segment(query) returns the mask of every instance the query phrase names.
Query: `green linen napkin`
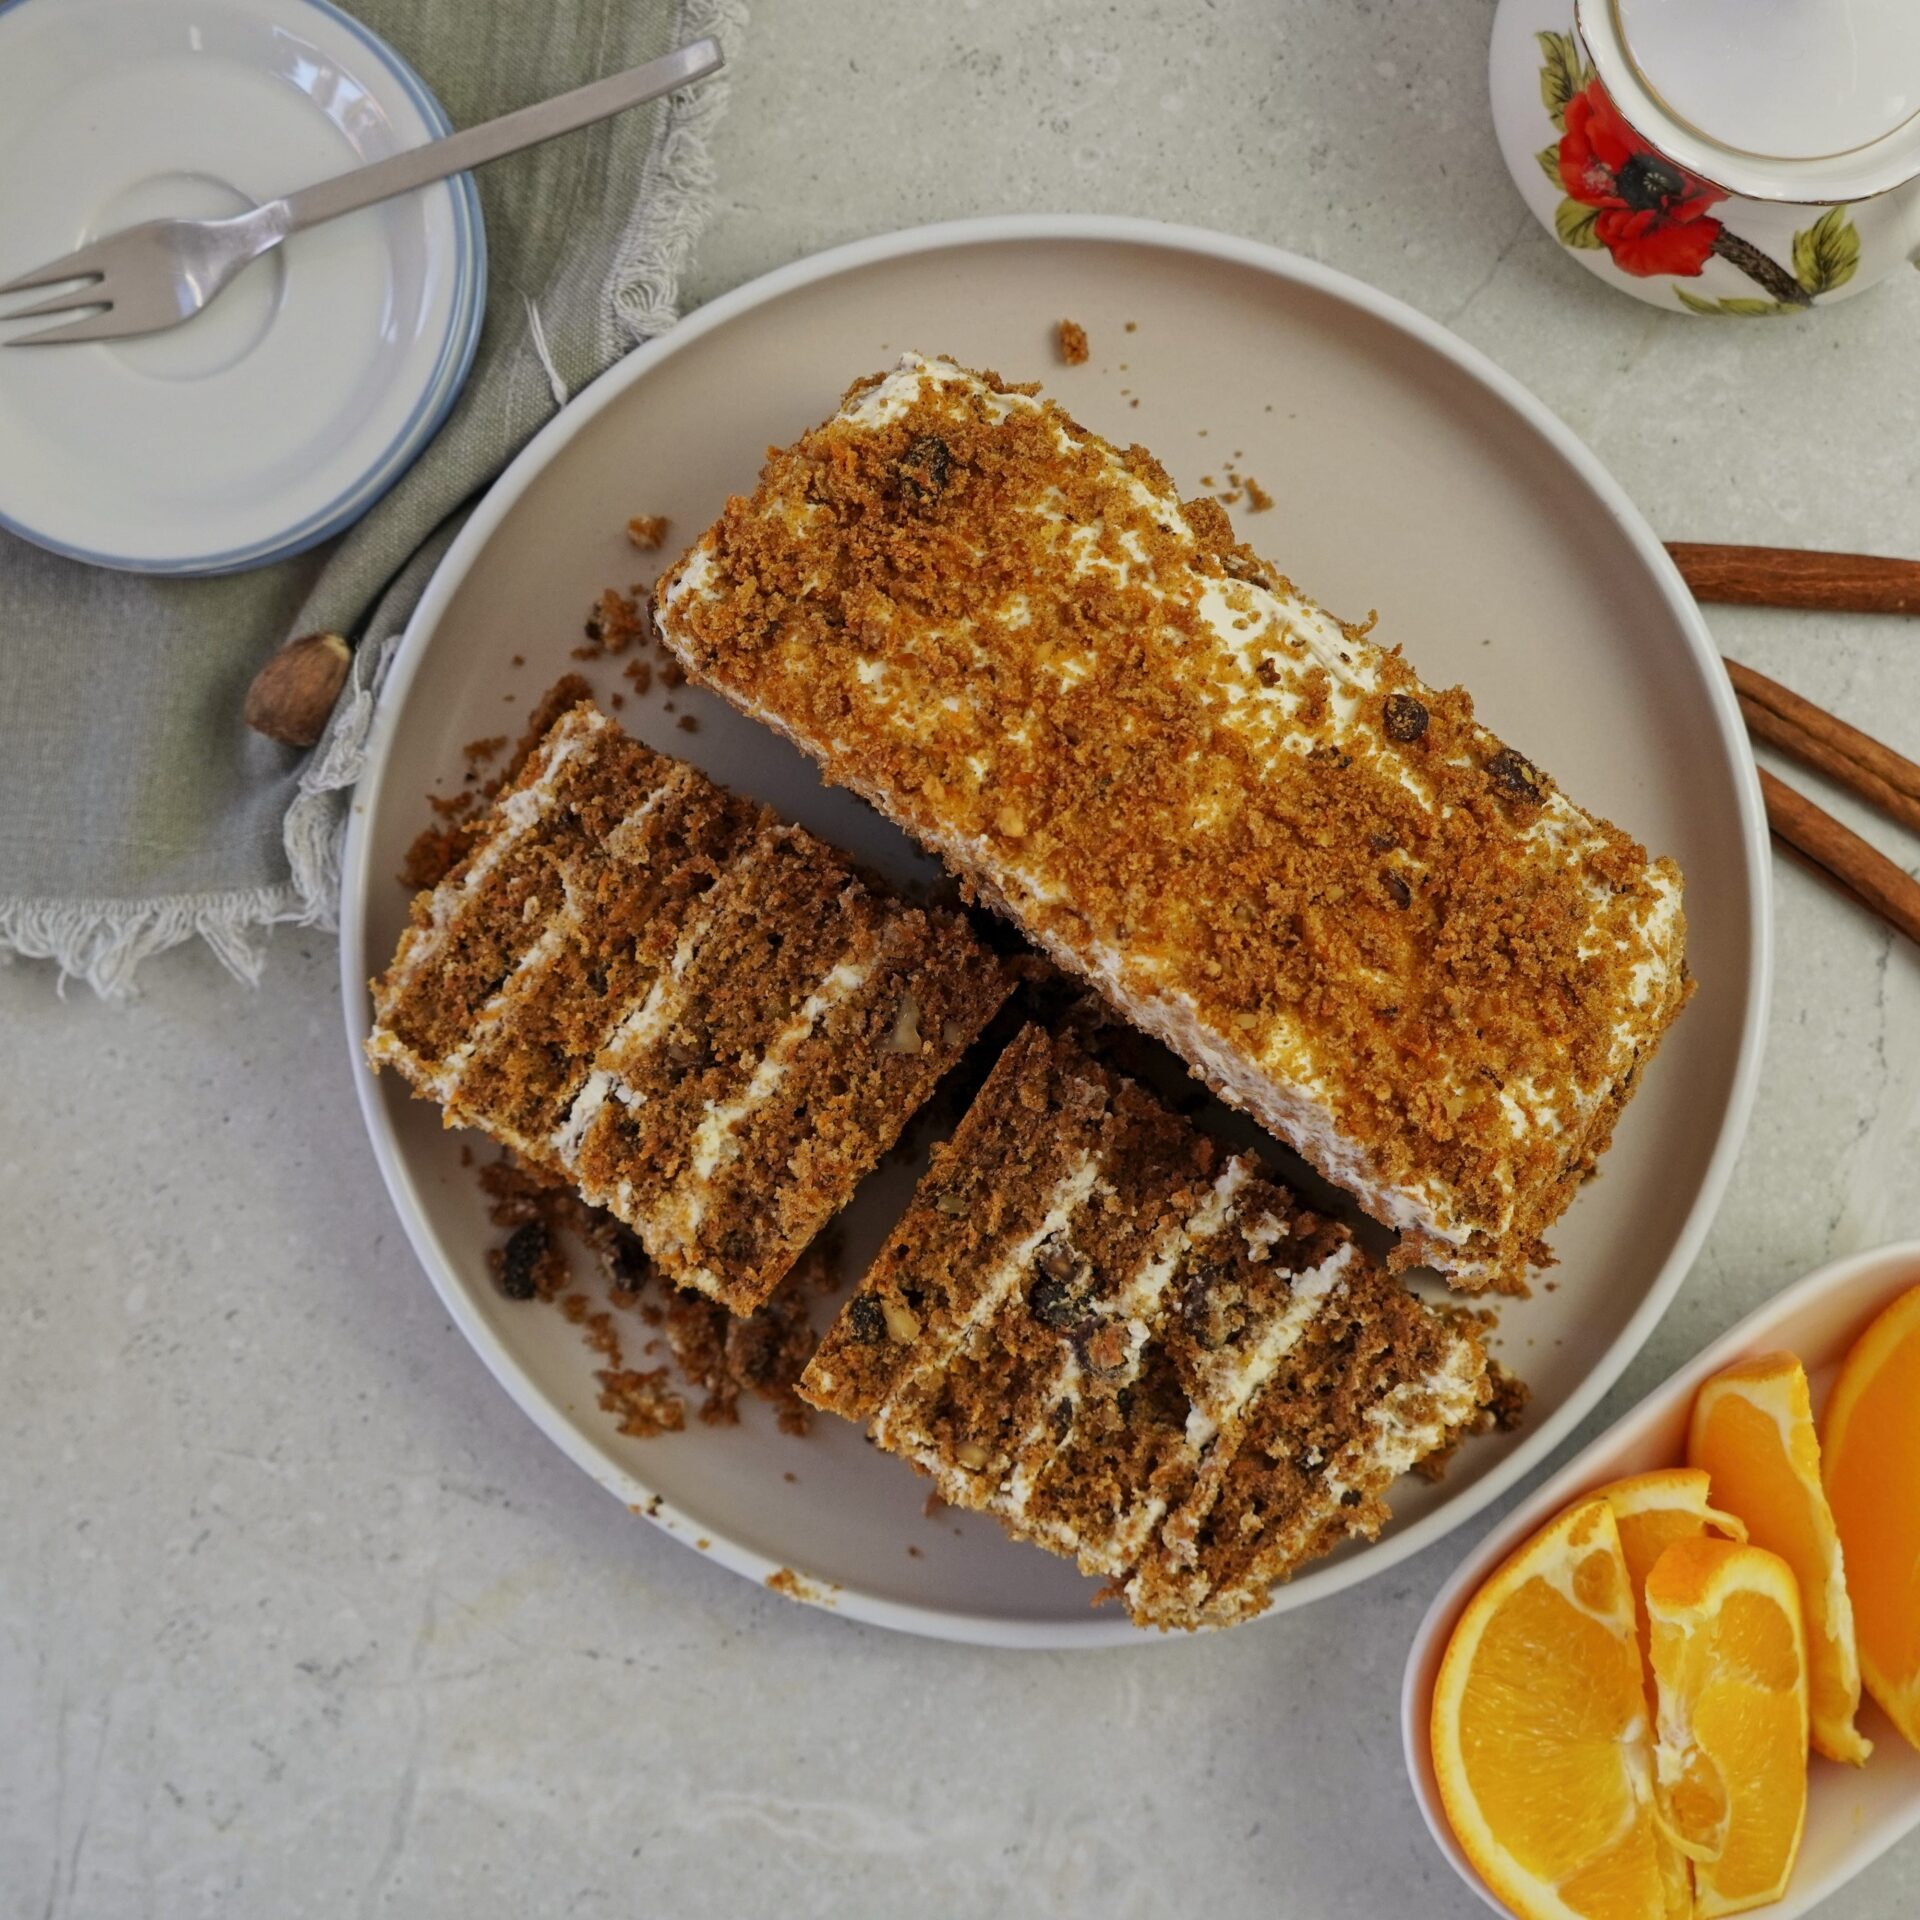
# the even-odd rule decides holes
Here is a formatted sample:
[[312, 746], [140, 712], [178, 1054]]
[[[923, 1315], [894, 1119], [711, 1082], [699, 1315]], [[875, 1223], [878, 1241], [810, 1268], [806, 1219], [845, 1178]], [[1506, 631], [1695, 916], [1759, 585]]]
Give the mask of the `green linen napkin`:
[[[471, 378], [444, 427], [416, 464], [355, 528], [316, 551], [242, 576], [196, 581], [149, 579], [88, 568], [0, 534], [0, 954], [49, 959], [110, 997], [128, 993], [141, 960], [198, 935], [243, 979], [258, 977], [265, 929], [277, 922], [332, 923], [348, 790], [357, 776], [384, 664], [431, 572], [475, 498], [569, 393], [675, 319], [678, 280], [705, 217], [710, 172], [705, 139], [724, 105], [725, 77], [479, 170], [490, 260], [485, 324]], [[740, 0], [351, 0], [352, 10], [418, 68], [457, 126], [469, 125], [712, 35], [736, 58], [746, 21]], [[276, 745], [244, 726], [241, 703], [257, 666], [288, 637], [318, 629], [356, 640], [354, 665], [325, 737], [309, 755]]]

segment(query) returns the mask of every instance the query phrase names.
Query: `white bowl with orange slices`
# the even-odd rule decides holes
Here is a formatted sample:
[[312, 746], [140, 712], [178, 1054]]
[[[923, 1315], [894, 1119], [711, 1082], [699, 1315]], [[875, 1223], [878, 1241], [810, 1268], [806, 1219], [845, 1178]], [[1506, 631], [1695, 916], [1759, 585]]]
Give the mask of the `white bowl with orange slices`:
[[1842, 1259], [1798, 1282], [1723, 1336], [1571, 1461], [1482, 1541], [1432, 1603], [1409, 1653], [1402, 1699], [1402, 1736], [1416, 1797], [1436, 1843], [1491, 1908], [1530, 1920], [1707, 1920], [1732, 1912], [1803, 1915], [1920, 1822], [1920, 1241]]

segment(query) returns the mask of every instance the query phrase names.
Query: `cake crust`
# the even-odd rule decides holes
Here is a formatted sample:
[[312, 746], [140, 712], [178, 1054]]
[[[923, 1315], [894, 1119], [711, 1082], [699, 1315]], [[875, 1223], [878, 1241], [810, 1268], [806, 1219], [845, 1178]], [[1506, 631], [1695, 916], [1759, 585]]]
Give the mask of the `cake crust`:
[[1607, 1145], [1618, 1112], [1688, 992], [1679, 871], [1568, 800], [1546, 773], [1477, 723], [1465, 691], [1431, 689], [1366, 627], [1337, 622], [1243, 545], [1214, 501], [1184, 502], [1144, 448], [1114, 448], [1026, 387], [911, 354], [894, 374], [855, 382], [835, 419], [770, 457], [754, 495], [737, 499], [656, 589], [659, 630], [691, 674], [781, 731], [944, 858], [977, 898], [996, 908], [1402, 1235], [1396, 1263], [1433, 1262], [1460, 1286], [1516, 1289], [1550, 1256], [1542, 1236]]

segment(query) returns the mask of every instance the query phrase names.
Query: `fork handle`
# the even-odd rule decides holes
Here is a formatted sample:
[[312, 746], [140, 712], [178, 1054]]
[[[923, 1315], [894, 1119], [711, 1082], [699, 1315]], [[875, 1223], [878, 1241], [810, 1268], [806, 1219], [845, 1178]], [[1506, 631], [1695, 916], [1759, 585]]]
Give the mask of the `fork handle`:
[[707, 77], [724, 65], [721, 49], [707, 37], [643, 65], [304, 188], [284, 198], [285, 220], [281, 234], [296, 232], [578, 129]]

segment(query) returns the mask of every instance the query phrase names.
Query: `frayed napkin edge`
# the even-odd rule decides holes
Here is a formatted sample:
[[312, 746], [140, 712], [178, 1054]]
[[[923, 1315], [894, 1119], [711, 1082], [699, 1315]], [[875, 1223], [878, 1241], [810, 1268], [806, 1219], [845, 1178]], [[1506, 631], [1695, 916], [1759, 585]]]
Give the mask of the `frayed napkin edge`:
[[63, 993], [69, 979], [78, 979], [107, 1001], [123, 1001], [134, 997], [134, 976], [140, 964], [155, 954], [197, 938], [204, 941], [229, 972], [248, 985], [257, 984], [265, 959], [264, 935], [267, 928], [280, 923], [319, 924], [321, 920], [292, 883], [257, 888], [174, 896], [131, 902], [93, 899], [15, 900], [0, 903], [0, 963], [16, 957], [54, 961], [60, 970], [56, 990]]
[[0, 965], [18, 958], [53, 961], [58, 969], [56, 992], [77, 979], [109, 1003], [137, 998], [136, 973], [145, 959], [198, 938], [240, 983], [256, 986], [266, 963], [266, 935], [278, 924], [336, 929], [349, 796], [364, 766], [381, 686], [401, 638], [397, 632], [378, 642], [369, 639], [356, 648], [349, 678], [321, 743], [310, 757], [283, 823], [283, 843], [292, 877], [286, 882], [255, 888], [203, 892], [132, 901], [80, 898], [0, 901]]
[[[732, 88], [724, 68], [718, 77], [672, 95], [663, 131], [647, 158], [631, 218], [615, 252], [600, 305], [603, 358], [619, 354], [671, 327], [677, 318], [680, 283], [712, 211], [716, 172], [708, 141], [728, 107]], [[677, 45], [710, 36], [718, 41], [729, 65], [738, 59], [750, 18], [746, 0], [682, 0]]]

